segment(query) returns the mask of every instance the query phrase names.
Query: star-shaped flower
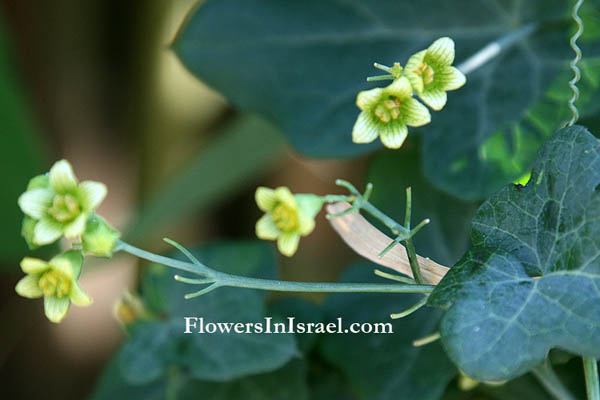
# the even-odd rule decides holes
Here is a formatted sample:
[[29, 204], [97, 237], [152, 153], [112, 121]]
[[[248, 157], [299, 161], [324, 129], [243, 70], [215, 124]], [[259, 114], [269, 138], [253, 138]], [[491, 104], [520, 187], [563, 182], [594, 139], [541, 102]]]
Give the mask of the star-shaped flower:
[[362, 110], [354, 125], [352, 134], [354, 143], [370, 143], [380, 136], [382, 142], [386, 147], [395, 149], [400, 148], [407, 136], [408, 131], [407, 126], [417, 127], [429, 123], [431, 119], [428, 109], [412, 96], [412, 87], [407, 77], [401, 77], [385, 88], [377, 88], [360, 92], [357, 97], [356, 104]]
[[404, 74], [409, 80], [415, 92], [423, 102], [435, 110], [440, 110], [445, 106], [447, 99], [446, 91], [455, 90], [459, 88], [465, 84], [466, 80], [465, 76], [456, 68], [452, 66], [455, 57], [454, 44], [453, 40], [446, 37], [437, 40], [433, 43], [425, 50], [419, 52], [410, 57], [404, 69]]
[[255, 196], [256, 202], [259, 208], [266, 213], [256, 224], [256, 234], [260, 239], [269, 240], [276, 240], [279, 251], [284, 255], [290, 257], [296, 252], [301, 236], [305, 236], [311, 233], [315, 226], [314, 218], [321, 208], [323, 203], [320, 197], [308, 194], [299, 194], [293, 195], [287, 187], [279, 187], [275, 189], [260, 187], [256, 190]]
[[52, 258], [49, 262], [37, 258], [25, 257], [21, 262], [21, 268], [27, 275], [18, 282], [15, 289], [18, 294], [24, 297], [34, 299], [44, 297], [45, 314], [49, 320], [56, 323], [61, 322], [66, 315], [71, 303], [81, 306], [90, 305], [92, 301], [89, 297], [77, 283], [82, 267], [83, 257], [80, 251], [72, 250]]
[[21, 195], [18, 201], [19, 206], [26, 216], [23, 225], [23, 235], [31, 247], [53, 243], [61, 237], [74, 238], [81, 236], [85, 230], [88, 218], [105, 197], [107, 190], [104, 184], [91, 181], [78, 182], [69, 163], [65, 159], [55, 163], [50, 170], [49, 174], [36, 176], [30, 182], [26, 192]]

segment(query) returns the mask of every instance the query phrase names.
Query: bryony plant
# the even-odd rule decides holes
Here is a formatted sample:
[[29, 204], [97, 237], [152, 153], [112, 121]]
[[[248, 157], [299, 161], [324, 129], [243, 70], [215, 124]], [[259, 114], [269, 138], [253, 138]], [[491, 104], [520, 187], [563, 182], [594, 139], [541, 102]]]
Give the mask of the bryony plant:
[[447, 96], [446, 91], [455, 90], [461, 87], [466, 83], [466, 76], [456, 68], [452, 66], [455, 57], [454, 44], [453, 40], [446, 37], [437, 40], [433, 43], [425, 50], [419, 52], [410, 57], [403, 72], [410, 82], [415, 92], [423, 102], [436, 111], [442, 109], [445, 105], [447, 101]]
[[318, 196], [307, 194], [299, 194], [293, 195], [288, 187], [279, 187], [275, 189], [271, 189], [264, 187], [259, 187], [255, 193], [255, 199], [258, 206], [266, 214], [256, 222], [256, 235], [260, 238], [266, 240], [277, 240], [278, 249], [283, 255], [292, 256], [297, 250], [300, 238], [311, 233], [315, 226], [315, 217], [321, 209], [323, 203]]
[[379, 136], [386, 147], [394, 149], [400, 148], [406, 139], [408, 132], [407, 126], [418, 127], [431, 123], [431, 116], [426, 107], [413, 97], [414, 93], [426, 104], [437, 112], [443, 108], [447, 100], [446, 91], [458, 89], [465, 84], [466, 78], [458, 69], [452, 66], [455, 55], [453, 40], [446, 36], [435, 41], [428, 49], [420, 51], [410, 57], [404, 69], [397, 62], [391, 67], [375, 63], [376, 68], [386, 71], [389, 75], [384, 75], [366, 78], [370, 81], [392, 79], [392, 83], [384, 88], [376, 88], [360, 92], [355, 102], [361, 111], [353, 127], [352, 137], [354, 143], [370, 143]]
[[95, 208], [102, 202], [107, 192], [106, 186], [102, 183], [91, 181], [86, 181], [79, 183], [73, 172], [71, 165], [65, 160], [60, 160], [53, 165], [48, 174], [36, 176], [30, 181], [26, 192], [20, 196], [18, 203], [25, 216], [23, 224], [23, 235], [30, 247], [34, 247], [53, 243], [63, 236], [70, 239], [81, 236], [86, 228], [86, 222]]
[[45, 314], [50, 321], [57, 323], [62, 321], [68, 312], [71, 303], [80, 306], [88, 306], [93, 302], [90, 298], [77, 283], [82, 269], [83, 257], [81, 251], [71, 250], [55, 257], [48, 261], [30, 257], [25, 257], [21, 262], [21, 269], [27, 275], [18, 282], [15, 288], [16, 292], [23, 297], [34, 299], [44, 297], [44, 306]]

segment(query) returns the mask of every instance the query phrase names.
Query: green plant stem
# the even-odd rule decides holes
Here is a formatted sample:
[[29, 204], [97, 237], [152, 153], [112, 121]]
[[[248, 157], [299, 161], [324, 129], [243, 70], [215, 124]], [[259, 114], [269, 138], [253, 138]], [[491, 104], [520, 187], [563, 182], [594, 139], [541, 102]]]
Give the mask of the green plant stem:
[[584, 357], [583, 362], [585, 376], [587, 396], [588, 400], [600, 400], [600, 388], [598, 372], [598, 363], [596, 359]]
[[532, 370], [532, 372], [548, 392], [557, 400], [575, 400], [574, 396], [567, 389], [560, 380], [552, 368], [550, 363], [547, 359], [542, 365]]
[[120, 240], [115, 250], [122, 251], [146, 260], [213, 279], [215, 287], [235, 287], [274, 291], [297, 292], [339, 292], [348, 293], [352, 292], [395, 293], [430, 293], [435, 289], [433, 285], [400, 284], [345, 283], [313, 282], [297, 282], [261, 279], [240, 276], [216, 271], [202, 264], [186, 262], [154, 254], [138, 248]]

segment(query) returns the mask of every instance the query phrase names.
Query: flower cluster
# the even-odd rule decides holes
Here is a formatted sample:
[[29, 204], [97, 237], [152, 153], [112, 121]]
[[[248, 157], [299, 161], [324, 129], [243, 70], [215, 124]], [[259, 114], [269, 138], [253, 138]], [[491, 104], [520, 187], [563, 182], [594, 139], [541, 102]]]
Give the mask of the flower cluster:
[[71, 166], [65, 159], [55, 163], [47, 174], [39, 175], [30, 180], [26, 191], [18, 198], [18, 204], [25, 215], [22, 227], [22, 234], [31, 249], [53, 243], [63, 237], [70, 239], [79, 239], [80, 243], [75, 244], [76, 250], [70, 250], [53, 258], [47, 262], [36, 258], [26, 257], [21, 261], [21, 267], [26, 276], [18, 282], [15, 289], [19, 295], [29, 298], [44, 298], [45, 314], [51, 322], [60, 322], [65, 316], [71, 303], [81, 306], [91, 305], [91, 300], [79, 286], [77, 282], [81, 273], [83, 261], [83, 253], [107, 257], [111, 256], [120, 234], [94, 213], [95, 208], [100, 204], [108, 192], [104, 184], [91, 181], [78, 182]]
[[394, 149], [400, 148], [407, 136], [408, 126], [419, 127], [429, 123], [431, 119], [430, 114], [426, 107], [413, 97], [414, 93], [428, 106], [437, 111], [442, 109], [446, 103], [447, 97], [446, 91], [458, 89], [465, 84], [466, 78], [459, 70], [452, 66], [454, 59], [454, 42], [449, 38], [445, 37], [437, 40], [425, 50], [418, 52], [410, 57], [404, 69], [397, 63], [387, 71], [394, 80], [391, 84], [384, 88], [376, 88], [360, 92], [357, 97], [356, 104], [361, 111], [353, 128], [352, 136], [355, 143], [369, 143], [373, 141], [379, 136], [386, 147]]

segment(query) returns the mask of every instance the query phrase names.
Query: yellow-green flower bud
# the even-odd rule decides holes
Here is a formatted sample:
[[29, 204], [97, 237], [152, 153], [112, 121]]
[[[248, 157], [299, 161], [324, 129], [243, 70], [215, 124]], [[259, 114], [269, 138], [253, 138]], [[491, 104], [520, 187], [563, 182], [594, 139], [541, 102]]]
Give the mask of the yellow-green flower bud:
[[277, 240], [278, 249], [283, 255], [292, 256], [296, 251], [298, 247], [300, 236], [305, 236], [311, 233], [315, 225], [314, 218], [323, 205], [323, 200], [318, 196], [307, 194], [301, 194], [293, 195], [287, 187], [279, 187], [275, 189], [260, 187], [256, 190], [255, 197], [258, 207], [266, 213], [256, 224], [256, 234], [260, 239], [269, 240]]
[[105, 197], [107, 191], [104, 184], [91, 181], [78, 182], [69, 163], [64, 159], [54, 164], [47, 175], [38, 175], [31, 180], [25, 193], [21, 195], [18, 201], [19, 206], [26, 216], [23, 225], [22, 233], [28, 244], [32, 247], [49, 244], [56, 241], [63, 235], [68, 238], [75, 238], [81, 236], [85, 230], [88, 218]]
[[395, 149], [400, 148], [407, 136], [408, 132], [407, 126], [417, 127], [429, 123], [431, 118], [428, 109], [412, 96], [412, 89], [410, 83], [406, 77], [400, 77], [388, 86], [384, 88], [376, 88], [358, 93], [356, 104], [361, 110], [353, 129], [352, 135], [354, 143], [369, 143], [373, 141], [379, 136], [386, 147]]
[[101, 217], [95, 214], [94, 214], [87, 220], [86, 228], [82, 236], [82, 246], [84, 253], [102, 257], [111, 257], [115, 246], [120, 236], [120, 232], [114, 229]]
[[79, 285], [77, 281], [81, 273], [83, 257], [80, 251], [71, 250], [53, 258], [48, 262], [37, 258], [25, 257], [21, 262], [21, 268], [27, 275], [18, 282], [15, 289], [18, 294], [24, 297], [33, 299], [44, 297], [45, 314], [50, 321], [57, 323], [62, 321], [66, 315], [71, 303], [81, 306], [90, 305], [92, 301]]
[[404, 75], [407, 77], [416, 93], [423, 102], [435, 110], [441, 110], [445, 105], [447, 101], [447, 96], [446, 91], [455, 90], [459, 88], [465, 84], [466, 78], [459, 70], [452, 66], [455, 57], [454, 44], [453, 40], [447, 37], [436, 40], [428, 49], [419, 52], [410, 57], [404, 69]]

